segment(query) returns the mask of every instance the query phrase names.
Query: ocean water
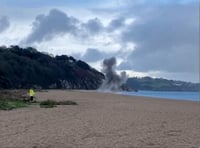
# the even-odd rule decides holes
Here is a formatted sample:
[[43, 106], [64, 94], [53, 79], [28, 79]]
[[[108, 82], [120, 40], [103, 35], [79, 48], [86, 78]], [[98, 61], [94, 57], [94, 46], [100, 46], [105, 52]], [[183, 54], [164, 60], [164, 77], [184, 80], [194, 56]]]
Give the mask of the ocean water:
[[188, 92], [172, 91], [139, 91], [137, 92], [119, 92], [118, 94], [128, 95], [135, 96], [144, 96], [148, 97], [161, 98], [166, 99], [183, 100], [196, 101], [200, 101], [200, 92]]

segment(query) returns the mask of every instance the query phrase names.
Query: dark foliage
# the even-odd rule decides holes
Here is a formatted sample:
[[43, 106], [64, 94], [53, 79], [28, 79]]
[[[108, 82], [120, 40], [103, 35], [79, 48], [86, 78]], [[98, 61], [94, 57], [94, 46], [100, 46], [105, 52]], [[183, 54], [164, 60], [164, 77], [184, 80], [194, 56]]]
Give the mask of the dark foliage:
[[56, 107], [56, 101], [50, 100], [47, 100], [40, 102], [40, 107], [45, 108], [51, 108]]
[[79, 105], [75, 102], [70, 100], [65, 100], [67, 101], [62, 101], [56, 102], [56, 105]]
[[45, 108], [52, 108], [57, 106], [58, 105], [79, 105], [75, 102], [70, 100], [64, 101], [58, 101], [50, 100], [46, 100], [41, 102], [40, 103], [40, 107]]
[[89, 66], [89, 65], [82, 61], [76, 61], [73, 57], [69, 57], [64, 55], [53, 57], [47, 54], [39, 52], [35, 49], [31, 47], [25, 48], [21, 48], [18, 46], [12, 46], [8, 47], [0, 47], [0, 88], [6, 89], [17, 88], [28, 88], [32, 87], [37, 88], [57, 88], [80, 89], [97, 89], [102, 82], [104, 75]]

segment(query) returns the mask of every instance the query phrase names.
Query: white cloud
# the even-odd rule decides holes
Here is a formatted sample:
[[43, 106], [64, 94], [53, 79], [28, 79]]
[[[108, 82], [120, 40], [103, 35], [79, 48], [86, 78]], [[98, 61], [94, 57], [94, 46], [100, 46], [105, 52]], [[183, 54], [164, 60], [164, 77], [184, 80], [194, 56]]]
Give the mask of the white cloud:
[[127, 25], [131, 25], [133, 23], [135, 23], [133, 22], [137, 19], [133, 18], [127, 18], [125, 21], [126, 26]]
[[11, 22], [10, 26], [6, 31], [2, 32], [1, 36], [0, 37], [0, 45], [7, 45], [5, 46], [14, 45], [18, 45], [20, 43], [21, 39], [27, 36], [27, 35], [31, 30], [31, 26], [26, 24], [29, 24], [26, 22], [27, 23], [15, 22]]

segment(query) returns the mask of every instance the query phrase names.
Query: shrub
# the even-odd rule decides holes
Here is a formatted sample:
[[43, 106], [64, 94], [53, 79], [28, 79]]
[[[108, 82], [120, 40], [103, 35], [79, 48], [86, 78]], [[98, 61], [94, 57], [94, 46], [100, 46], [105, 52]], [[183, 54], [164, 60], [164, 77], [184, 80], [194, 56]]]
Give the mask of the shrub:
[[55, 105], [78, 105], [76, 102], [68, 100], [66, 101], [60, 101], [56, 102], [58, 101], [49, 100], [45, 100], [45, 101], [40, 102], [40, 107], [47, 108], [52, 108], [57, 106]]
[[65, 101], [60, 101], [55, 104], [59, 105], [78, 105], [76, 102], [69, 100]]
[[0, 110], [10, 110], [18, 108], [27, 107], [29, 104], [25, 102], [21, 101], [23, 100], [9, 99], [0, 99]]
[[56, 101], [50, 100], [47, 100], [40, 102], [40, 107], [45, 108], [51, 108], [56, 107]]

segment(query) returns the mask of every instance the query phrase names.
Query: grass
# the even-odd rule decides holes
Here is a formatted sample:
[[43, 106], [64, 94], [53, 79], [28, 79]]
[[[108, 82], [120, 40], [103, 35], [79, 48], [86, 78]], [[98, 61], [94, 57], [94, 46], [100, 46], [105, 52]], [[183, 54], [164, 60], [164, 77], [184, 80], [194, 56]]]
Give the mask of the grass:
[[47, 100], [39, 102], [30, 102], [21, 100], [13, 99], [0, 99], [0, 110], [10, 110], [20, 108], [27, 107], [31, 105], [37, 105], [39, 104], [41, 108], [52, 108], [57, 106], [58, 105], [79, 105], [75, 102], [70, 100], [65, 101], [61, 101]]
[[[39, 102], [35, 101], [31, 101], [31, 102], [28, 100], [16, 95], [15, 93], [14, 95], [9, 92], [4, 92], [6, 93], [0, 93], [0, 110], [10, 110], [19, 108], [28, 107], [32, 105], [40, 105], [41, 108], [52, 108], [57, 106], [58, 105], [79, 105], [76, 102], [68, 100], [66, 101], [59, 101], [47, 100]], [[17, 98], [22, 98], [20, 99]]]
[[22, 101], [23, 100], [11, 99], [0, 99], [0, 110], [12, 110], [13, 109], [26, 107], [30, 105], [30, 103]]
[[75, 102], [70, 100], [64, 101], [56, 101], [50, 100], [46, 100], [41, 102], [40, 103], [40, 107], [45, 108], [52, 108], [57, 106], [58, 105], [79, 105]]
[[31, 105], [37, 105], [39, 104], [41, 108], [52, 108], [57, 106], [58, 105], [79, 105], [75, 102], [70, 100], [65, 101], [61, 101], [47, 100], [39, 102], [30, 102], [21, 100], [13, 99], [0, 99], [0, 110], [10, 110], [20, 108], [27, 107]]

